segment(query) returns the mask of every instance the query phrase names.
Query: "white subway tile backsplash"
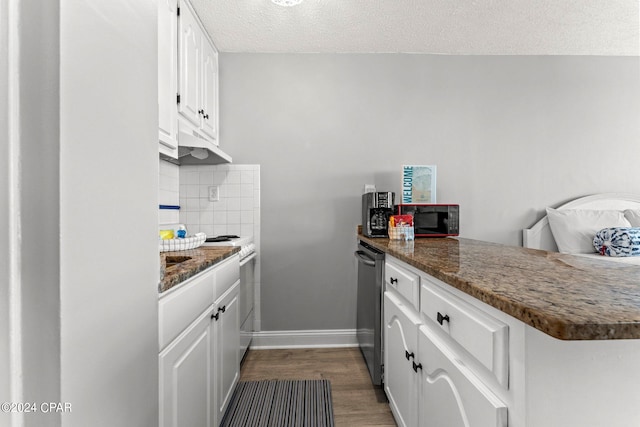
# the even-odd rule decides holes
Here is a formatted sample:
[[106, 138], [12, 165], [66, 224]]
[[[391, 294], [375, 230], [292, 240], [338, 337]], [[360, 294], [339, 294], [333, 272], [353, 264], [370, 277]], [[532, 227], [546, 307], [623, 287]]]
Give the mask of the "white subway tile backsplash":
[[199, 183], [199, 173], [198, 171], [188, 170], [183, 176], [182, 182], [183, 182], [188, 185], [200, 184]]
[[[199, 232], [205, 233], [208, 236], [215, 236], [219, 235], [214, 232], [214, 226], [212, 225], [203, 225], [201, 224], [199, 228]], [[222, 234], [226, 234], [224, 233], [219, 233]]]
[[158, 219], [159, 225], [166, 224], [173, 224], [178, 222], [178, 211], [176, 210], [159, 210], [159, 214]]
[[215, 206], [214, 204], [218, 202], [214, 202], [210, 201], [207, 199], [201, 199], [203, 198], [199, 199], [199, 209], [202, 211], [209, 211], [213, 212]]
[[253, 170], [242, 170], [241, 173], [241, 184], [249, 184], [253, 185], [254, 178], [254, 174]]
[[201, 171], [199, 174], [199, 184], [202, 185], [213, 185], [214, 183], [214, 173], [211, 169], [206, 171]]
[[240, 224], [241, 222], [241, 211], [237, 210], [238, 211], [233, 211], [229, 210], [231, 211], [227, 211], [227, 224], [231, 225], [232, 224]]
[[199, 224], [200, 218], [200, 213], [197, 211], [188, 211], [184, 214], [186, 214], [186, 222], [190, 224]]
[[216, 211], [224, 211], [228, 210], [227, 206], [228, 206], [227, 199], [225, 198], [221, 198], [221, 199], [215, 202], [211, 202], [213, 203], [213, 210]]
[[228, 223], [227, 220], [227, 211], [214, 211], [213, 214], [213, 224], [216, 225], [225, 225]]
[[240, 220], [241, 224], [253, 224], [254, 222], [254, 218], [253, 214], [254, 214], [253, 210], [244, 210], [240, 211]]
[[215, 224], [213, 227], [213, 236], [216, 236], [229, 234], [227, 230], [227, 226], [226, 223], [224, 224]]
[[241, 184], [237, 183], [239, 184], [224, 184], [221, 186], [225, 188], [225, 197], [240, 197], [241, 195]]
[[[158, 192], [158, 199], [159, 205], [180, 205], [179, 180], [179, 167], [171, 163], [159, 159]], [[174, 224], [178, 222], [179, 216], [178, 210], [159, 209], [158, 216], [158, 225], [169, 224]]]
[[253, 185], [251, 184], [241, 184], [240, 192], [240, 196], [243, 197], [252, 197], [253, 195]]
[[199, 195], [200, 199], [208, 199], [209, 192], [208, 188], [209, 190], [210, 185], [199, 185]]
[[200, 190], [199, 185], [187, 185], [186, 188], [186, 194], [187, 198], [200, 198]]
[[199, 199], [191, 198], [193, 199], [186, 199], [186, 204], [183, 206], [180, 208], [186, 211], [198, 211], [200, 210], [200, 206]]
[[242, 202], [241, 204], [242, 199], [239, 197], [228, 197], [227, 199], [226, 197], [227, 209], [229, 211], [238, 211], [242, 209]]
[[227, 176], [226, 183], [231, 184], [240, 184], [241, 182], [241, 171], [237, 170], [230, 170]]
[[228, 225], [227, 226], [227, 234], [237, 235], [241, 235], [242, 233], [240, 224], [230, 224]]
[[242, 197], [241, 200], [241, 210], [253, 210], [254, 208], [254, 201], [253, 197]]
[[[193, 165], [179, 167], [176, 181], [174, 185], [179, 191], [177, 199], [182, 207], [180, 213], [179, 220], [187, 225], [189, 234], [200, 232], [215, 236], [225, 234], [253, 235], [255, 241], [259, 228], [260, 184], [260, 165], [224, 165], [197, 166]], [[212, 184], [218, 186], [219, 201], [212, 201], [208, 200], [209, 188]], [[171, 179], [162, 179], [166, 183], [170, 183]]]
[[214, 213], [210, 211], [199, 211], [199, 223], [202, 225], [209, 225], [213, 226], [214, 222]]
[[242, 236], [246, 236], [250, 235], [254, 236], [254, 244], [258, 245], [257, 244], [255, 240], [255, 236], [256, 236], [255, 230], [253, 224], [241, 224], [240, 235]]
[[226, 179], [227, 175], [227, 171], [214, 171], [214, 184], [220, 185], [224, 183]]

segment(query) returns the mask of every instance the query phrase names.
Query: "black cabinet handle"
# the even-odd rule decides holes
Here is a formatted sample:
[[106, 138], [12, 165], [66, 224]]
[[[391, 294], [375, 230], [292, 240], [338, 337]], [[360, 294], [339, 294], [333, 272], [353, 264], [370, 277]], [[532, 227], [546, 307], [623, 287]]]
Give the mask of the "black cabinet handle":
[[226, 305], [218, 308], [218, 312], [220, 312], [220, 310], [223, 314], [226, 310]]
[[390, 279], [390, 283], [393, 284], [398, 282], [398, 279], [396, 278], [391, 277]]
[[418, 369], [422, 369], [422, 365], [421, 363], [417, 364], [413, 360], [412, 364], [414, 372], [416, 372], [417, 374]]
[[198, 114], [201, 115], [205, 114], [204, 113], [204, 110], [198, 110]]
[[440, 325], [443, 325], [444, 320], [445, 321], [449, 322], [450, 320], [449, 316], [447, 315], [443, 316], [440, 312], [437, 312], [437, 320]]
[[204, 116], [205, 119], [209, 119], [209, 115], [207, 114], [205, 115]]
[[410, 360], [410, 358], [414, 358], [415, 356], [413, 352], [409, 353], [408, 351], [405, 351], [405, 358], [408, 360]]
[[211, 319], [215, 319], [217, 321], [219, 318], [219, 314], [220, 316], [219, 312], [211, 315]]

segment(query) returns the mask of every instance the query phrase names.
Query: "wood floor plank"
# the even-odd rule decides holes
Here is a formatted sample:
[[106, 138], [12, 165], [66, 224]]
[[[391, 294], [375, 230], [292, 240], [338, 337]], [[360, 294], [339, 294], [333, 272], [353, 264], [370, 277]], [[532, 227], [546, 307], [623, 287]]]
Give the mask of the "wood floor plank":
[[246, 355], [241, 371], [241, 381], [270, 380], [277, 379], [282, 380], [327, 379], [331, 381], [334, 414], [336, 427], [396, 426], [387, 401], [381, 388], [372, 385], [364, 360], [358, 348], [331, 348], [327, 349], [289, 349], [267, 350], [250, 350]]

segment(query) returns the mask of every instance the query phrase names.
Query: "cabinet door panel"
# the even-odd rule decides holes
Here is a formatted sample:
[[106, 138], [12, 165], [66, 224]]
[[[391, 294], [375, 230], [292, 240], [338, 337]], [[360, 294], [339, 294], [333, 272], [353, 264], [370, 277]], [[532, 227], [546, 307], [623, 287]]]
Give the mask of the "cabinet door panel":
[[202, 123], [202, 131], [212, 138], [214, 143], [218, 143], [217, 139], [218, 97], [217, 93], [218, 89], [217, 85], [218, 79], [218, 67], [217, 54], [211, 45], [205, 39], [203, 42], [203, 54], [202, 101], [204, 112]]
[[419, 343], [419, 356], [422, 369], [420, 380], [421, 399], [419, 403], [420, 419], [420, 427], [476, 427], [507, 427], [507, 406], [480, 381], [448, 347], [426, 326], [420, 326], [418, 335]]
[[406, 304], [388, 290], [384, 295], [384, 347], [385, 389], [393, 414], [399, 426], [417, 426], [417, 407], [418, 375], [414, 372], [412, 364], [418, 351], [417, 344], [417, 338], [419, 319]]
[[177, 2], [173, 0], [158, 0], [158, 88], [159, 130], [160, 152], [177, 159], [177, 110], [176, 106], [177, 82], [177, 43], [178, 38], [177, 31]]
[[208, 379], [211, 371], [211, 345], [210, 310], [201, 316], [188, 328], [186, 332], [169, 345], [159, 356], [160, 384], [160, 427], [209, 426], [211, 417], [209, 406], [211, 395], [210, 383]]
[[[436, 325], [445, 331], [488, 370], [495, 376], [499, 383], [508, 388], [508, 337], [509, 329], [507, 325], [467, 303], [436, 284], [437, 279], [425, 276], [422, 281], [420, 308], [423, 314]], [[442, 320], [444, 316], [446, 320]]]
[[214, 405], [212, 405], [215, 411], [216, 425], [220, 422], [230, 400], [239, 377], [240, 364], [239, 355], [240, 326], [238, 297], [239, 293], [240, 282], [239, 280], [222, 296], [216, 302], [214, 308], [219, 315], [217, 320], [213, 321], [214, 337], [212, 351], [214, 358], [214, 372], [212, 378], [212, 383], [215, 390]]
[[214, 292], [213, 288], [215, 281], [213, 271], [205, 271], [188, 280], [161, 297], [159, 301], [159, 344], [161, 350], [178, 336], [183, 331], [204, 311], [211, 306], [214, 299]]
[[420, 280], [418, 275], [388, 260], [385, 265], [385, 278], [387, 289], [393, 288], [409, 302], [410, 302], [417, 311], [419, 308], [419, 294]]
[[201, 86], [202, 34], [198, 24], [194, 16], [188, 6], [183, 1], [179, 23], [179, 84], [180, 102], [178, 105], [178, 112], [187, 119], [194, 125], [199, 127], [201, 122], [201, 98], [200, 100]]

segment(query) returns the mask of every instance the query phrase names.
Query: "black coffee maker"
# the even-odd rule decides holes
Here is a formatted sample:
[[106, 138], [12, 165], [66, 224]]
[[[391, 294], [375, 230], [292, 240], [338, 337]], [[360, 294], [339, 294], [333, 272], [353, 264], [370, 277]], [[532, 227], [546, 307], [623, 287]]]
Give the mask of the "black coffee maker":
[[391, 192], [370, 192], [362, 195], [362, 234], [368, 237], [388, 237], [388, 224], [389, 218], [393, 213], [395, 193]]

